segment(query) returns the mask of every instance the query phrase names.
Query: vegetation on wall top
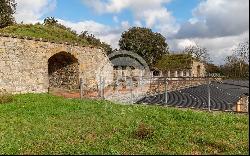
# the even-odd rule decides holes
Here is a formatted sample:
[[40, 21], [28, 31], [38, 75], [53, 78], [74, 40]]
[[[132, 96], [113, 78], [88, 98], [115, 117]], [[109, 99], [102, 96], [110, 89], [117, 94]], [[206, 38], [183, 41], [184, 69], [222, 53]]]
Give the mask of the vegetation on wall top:
[[66, 42], [70, 44], [74, 44], [76, 43], [79, 45], [85, 46], [92, 45], [92, 46], [102, 48], [106, 53], [110, 53], [113, 49], [107, 44], [102, 42], [93, 35], [88, 35], [86, 32], [79, 35], [74, 31], [67, 27], [61, 24], [56, 20], [52, 17], [45, 19], [43, 24], [38, 23], [34, 24], [16, 24], [8, 26], [4, 28], [0, 29], [0, 33], [5, 34], [11, 35], [19, 37], [29, 37], [39, 39], [41, 38], [50, 42], [54, 42], [61, 43]]
[[160, 61], [156, 64], [156, 68], [157, 68], [162, 71], [165, 72], [169, 70], [175, 70], [186, 69], [190, 69], [192, 64], [192, 60], [194, 60], [190, 54], [167, 54], [169, 55], [164, 55]]
[[0, 33], [13, 35], [21, 37], [27, 37], [40, 38], [45, 39], [51, 42], [60, 42], [77, 43], [81, 45], [88, 45], [88, 42], [85, 40], [80, 38], [75, 34], [67, 30], [54, 26], [38, 24], [31, 25], [33, 24], [17, 24], [0, 29]]

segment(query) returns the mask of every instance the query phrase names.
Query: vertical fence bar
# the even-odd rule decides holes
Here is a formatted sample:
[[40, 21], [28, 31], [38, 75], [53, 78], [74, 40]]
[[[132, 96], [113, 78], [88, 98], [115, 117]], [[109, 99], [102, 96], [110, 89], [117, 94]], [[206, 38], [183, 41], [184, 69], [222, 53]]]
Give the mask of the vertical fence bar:
[[102, 81], [102, 99], [105, 99], [105, 78], [103, 78]]
[[164, 90], [165, 96], [165, 103], [167, 106], [168, 101], [167, 88], [167, 78], [165, 76], [164, 81], [165, 87], [164, 88], [165, 92]]
[[210, 91], [211, 93], [210, 86], [210, 78], [208, 77], [207, 87], [208, 91], [208, 110], [211, 111], [211, 94]]
[[83, 99], [83, 80], [84, 79], [80, 78], [80, 98]]
[[130, 88], [131, 100], [132, 105], [133, 103], [133, 80], [131, 75], [130, 84]]
[[100, 75], [99, 86], [99, 96], [101, 99], [102, 95], [102, 77]]
[[158, 91], [157, 91], [159, 95], [160, 93], [160, 78], [158, 78], [157, 82], [158, 80], [157, 85], [157, 87]]
[[151, 81], [152, 78], [150, 74], [150, 80], [149, 78], [150, 83], [149, 81], [150, 85], [149, 83], [150, 87], [149, 85], [149, 90], [151, 93], [151, 85], [152, 81], [151, 83], [152, 79]]

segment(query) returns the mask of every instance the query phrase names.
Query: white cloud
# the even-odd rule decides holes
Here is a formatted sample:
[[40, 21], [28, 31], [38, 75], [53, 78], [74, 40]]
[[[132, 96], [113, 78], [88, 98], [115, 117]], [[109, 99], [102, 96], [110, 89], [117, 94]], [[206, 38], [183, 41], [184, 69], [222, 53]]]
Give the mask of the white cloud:
[[164, 5], [165, 4], [171, 2], [171, 0], [109, 0], [105, 1], [99, 0], [92, 1], [88, 0], [83, 0], [84, 3], [88, 5], [94, 9], [99, 13], [119, 13], [126, 9], [130, 10], [134, 16], [135, 20], [134, 22], [136, 26], [142, 26], [141, 22], [146, 23], [146, 26], [151, 28], [155, 28], [156, 29], [162, 33], [166, 34], [169, 36], [177, 32], [179, 27], [171, 13], [167, 9]]
[[247, 31], [239, 35], [234, 36], [230, 36], [213, 38], [194, 38], [178, 39], [174, 39], [169, 41], [168, 43], [170, 44], [170, 48], [175, 51], [180, 51], [184, 50], [184, 48], [190, 45], [194, 45], [196, 43], [201, 46], [207, 48], [210, 55], [215, 64], [223, 64], [224, 62], [225, 57], [230, 55], [233, 53], [232, 50], [233, 49], [241, 42], [249, 38], [249, 31]]
[[17, 5], [16, 14], [14, 15], [17, 22], [19, 23], [23, 21], [25, 23], [30, 23], [41, 22], [41, 17], [45, 14], [55, 9], [56, 5], [56, 0], [35, 0], [37, 1], [29, 0], [16, 0]]
[[245, 32], [245, 31], [249, 30], [249, 0], [206, 0], [201, 2], [193, 11], [193, 17], [187, 23], [183, 24], [177, 35], [178, 38], [197, 37], [207, 37], [214, 38], [212, 37], [231, 36], [238, 35]]
[[249, 0], [202, 0], [198, 5], [193, 11], [193, 17], [189, 19], [186, 23], [182, 24], [177, 34], [172, 37], [170, 41], [170, 45], [173, 49], [178, 50], [183, 50], [183, 46], [187, 44], [191, 44], [191, 42], [195, 42], [204, 47], [208, 49], [211, 57], [216, 64], [221, 64], [224, 62], [224, 58], [232, 54], [232, 50], [237, 44], [245, 39], [249, 39]]
[[94, 35], [98, 38], [103, 42], [105, 42], [109, 44], [114, 48], [118, 48], [118, 42], [120, 38], [123, 31], [127, 30], [130, 26], [128, 22], [126, 21], [121, 22], [121, 24], [115, 27], [113, 27], [106, 25], [93, 21], [89, 21], [75, 22], [67, 21], [60, 19], [58, 19], [59, 23], [71, 28], [77, 32], [79, 34], [84, 31], [88, 31], [89, 33]]
[[97, 12], [102, 13], [118, 13], [127, 8], [131, 9], [131, 10], [140, 12], [144, 10], [152, 9], [156, 9], [161, 7], [163, 3], [168, 3], [172, 0], [108, 0], [104, 1], [100, 0], [82, 0], [83, 2], [96, 10]]

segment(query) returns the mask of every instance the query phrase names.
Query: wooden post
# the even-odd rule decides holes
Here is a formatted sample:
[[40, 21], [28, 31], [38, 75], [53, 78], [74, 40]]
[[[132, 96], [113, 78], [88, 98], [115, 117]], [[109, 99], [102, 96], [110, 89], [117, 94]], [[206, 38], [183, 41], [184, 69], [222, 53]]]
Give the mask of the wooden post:
[[211, 100], [210, 87], [210, 78], [208, 76], [208, 110], [211, 111]]
[[83, 99], [83, 80], [84, 79], [80, 78], [80, 98]]
[[102, 77], [100, 75], [99, 84], [99, 97], [102, 97]]
[[102, 81], [102, 99], [105, 99], [105, 78], [103, 78]]
[[168, 101], [167, 88], [167, 78], [165, 76], [164, 80], [165, 88], [164, 86], [165, 92], [164, 91], [165, 94], [165, 103], [167, 106]]
[[130, 88], [131, 100], [132, 105], [133, 103], [133, 80], [131, 75], [130, 84]]
[[157, 81], [157, 91], [159, 95], [160, 93], [160, 78], [158, 78]]

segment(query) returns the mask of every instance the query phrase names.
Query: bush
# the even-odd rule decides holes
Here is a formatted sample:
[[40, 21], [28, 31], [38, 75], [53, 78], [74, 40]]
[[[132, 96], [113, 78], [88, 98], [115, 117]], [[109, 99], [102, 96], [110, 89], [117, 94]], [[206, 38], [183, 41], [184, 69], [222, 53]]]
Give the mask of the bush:
[[0, 104], [3, 104], [8, 103], [13, 101], [13, 95], [9, 93], [4, 89], [0, 89]]
[[134, 134], [137, 139], [145, 139], [152, 138], [152, 137], [154, 133], [154, 129], [150, 126], [146, 124], [142, 123], [141, 122], [135, 131]]

